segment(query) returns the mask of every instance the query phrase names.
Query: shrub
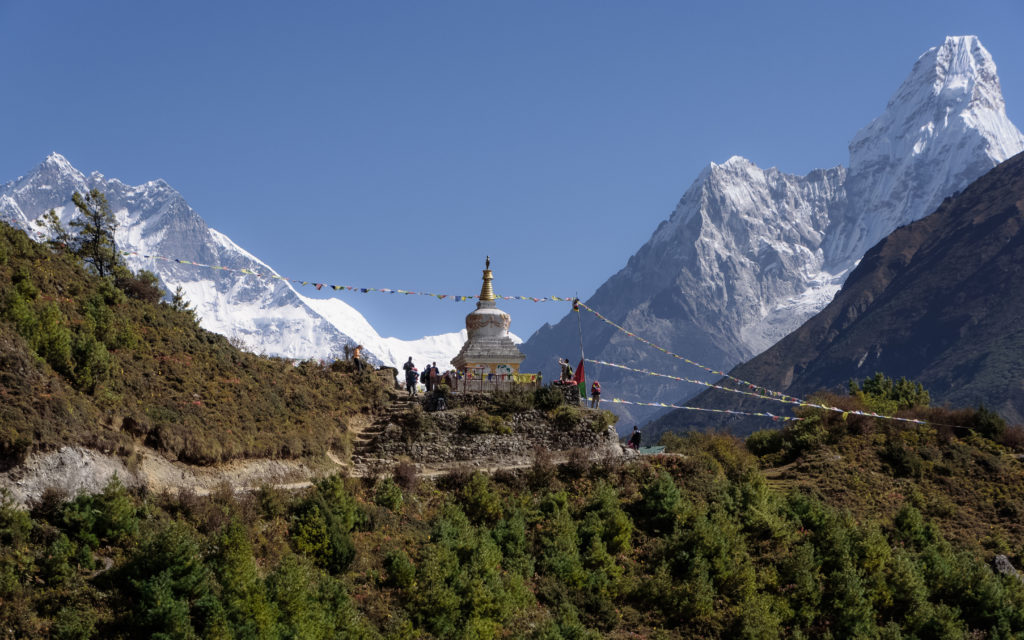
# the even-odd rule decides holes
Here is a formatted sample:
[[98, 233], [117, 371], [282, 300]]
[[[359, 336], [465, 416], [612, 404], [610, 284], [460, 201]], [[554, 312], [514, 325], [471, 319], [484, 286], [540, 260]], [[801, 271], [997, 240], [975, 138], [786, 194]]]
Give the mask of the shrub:
[[415, 490], [418, 482], [418, 474], [416, 464], [406, 460], [402, 460], [396, 466], [394, 470], [394, 478], [398, 485], [409, 491]]
[[596, 417], [589, 423], [592, 431], [599, 434], [604, 433], [611, 428], [617, 423], [619, 416], [607, 410], [600, 410]]
[[538, 409], [544, 411], [549, 411], [565, 403], [564, 395], [559, 388], [551, 386], [538, 388], [534, 393], [534, 406]]
[[579, 426], [582, 420], [582, 414], [578, 407], [566, 404], [558, 406], [548, 414], [548, 416], [553, 425], [564, 430], [572, 430]]
[[490, 479], [485, 474], [477, 472], [473, 474], [468, 483], [459, 492], [460, 502], [467, 516], [475, 523], [486, 523], [491, 524], [500, 519], [503, 511], [500, 496], [493, 488]]
[[393, 586], [403, 589], [407, 589], [413, 586], [415, 582], [416, 569], [406, 551], [402, 550], [389, 551], [384, 559], [384, 567], [387, 574], [387, 583]]
[[746, 445], [749, 451], [755, 455], [762, 456], [778, 452], [782, 449], [783, 443], [782, 432], [776, 429], [765, 429], [753, 433], [746, 439]]
[[642, 521], [650, 531], [663, 534], [671, 533], [682, 506], [682, 495], [674, 480], [669, 474], [662, 470], [655, 479], [643, 487], [642, 496], [639, 506], [639, 513]]
[[470, 433], [499, 433], [504, 434], [511, 433], [511, 429], [500, 417], [491, 415], [478, 410], [473, 411], [465, 414], [460, 418], [460, 429]]
[[976, 431], [981, 435], [992, 440], [999, 440], [1006, 429], [1006, 423], [998, 414], [985, 408], [982, 404], [977, 409], [971, 417], [967, 425]]
[[1024, 450], [1024, 427], [1018, 425], [1006, 427], [1000, 439], [1001, 444], [1016, 451], [1020, 451]]
[[434, 419], [429, 413], [425, 412], [421, 406], [417, 404], [407, 411], [399, 415], [397, 420], [401, 426], [403, 439], [408, 443], [414, 442], [419, 439], [425, 434], [435, 430], [436, 426]]
[[374, 498], [375, 503], [392, 511], [396, 511], [400, 510], [403, 504], [403, 495], [401, 489], [392, 478], [384, 478], [377, 483]]
[[784, 448], [790, 457], [795, 458], [807, 452], [814, 450], [824, 443], [828, 435], [821, 416], [814, 414], [801, 419], [784, 429], [783, 434]]
[[491, 397], [494, 413], [505, 416], [526, 412], [533, 409], [535, 405], [535, 392], [531, 392], [521, 389], [517, 389], [510, 391], [499, 391], [494, 393]]

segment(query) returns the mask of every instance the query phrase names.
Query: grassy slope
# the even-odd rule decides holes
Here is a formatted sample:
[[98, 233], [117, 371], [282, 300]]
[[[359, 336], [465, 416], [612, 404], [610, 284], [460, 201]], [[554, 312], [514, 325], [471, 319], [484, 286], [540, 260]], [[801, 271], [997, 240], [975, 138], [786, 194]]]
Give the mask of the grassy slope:
[[357, 376], [340, 365], [330, 368], [311, 361], [295, 366], [289, 361], [260, 357], [236, 349], [224, 338], [201, 329], [191, 313], [163, 304], [125, 296], [119, 289], [87, 273], [73, 256], [32, 242], [21, 232], [0, 224], [0, 412], [0, 452], [9, 463], [31, 451], [67, 444], [78, 444], [126, 454], [140, 441], [172, 457], [203, 464], [241, 457], [306, 455], [345, 445], [346, 418], [356, 412], [369, 411], [383, 401], [384, 386], [371, 375]]
[[[840, 414], [815, 410], [804, 412], [813, 422], [798, 423], [779, 432], [760, 432], [747, 441], [753, 450], [763, 454], [760, 459], [764, 473], [772, 485], [780, 490], [799, 489], [815, 492], [832, 505], [851, 512], [860, 521], [888, 521], [906, 503], [912, 504], [935, 521], [946, 537], [962, 546], [990, 556], [996, 552], [1024, 558], [1024, 463], [1021, 459], [1021, 429], [1012, 427], [1001, 434], [983, 438], [976, 430], [933, 425], [970, 425], [977, 421], [978, 411], [923, 408], [898, 415], [928, 420], [932, 425], [918, 425], [851, 415], [845, 421]], [[827, 396], [825, 403], [851, 410], [865, 409], [856, 397]], [[772, 438], [772, 444], [758, 446], [758, 437]]]

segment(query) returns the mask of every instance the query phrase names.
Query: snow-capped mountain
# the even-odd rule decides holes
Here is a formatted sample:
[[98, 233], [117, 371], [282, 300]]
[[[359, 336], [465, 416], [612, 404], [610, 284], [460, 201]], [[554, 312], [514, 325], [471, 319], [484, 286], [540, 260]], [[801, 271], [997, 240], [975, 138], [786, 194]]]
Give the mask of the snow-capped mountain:
[[[321, 300], [301, 296], [286, 279], [239, 274], [239, 269], [277, 275], [269, 266], [231, 241], [225, 234], [209, 227], [176, 190], [160, 179], [133, 187], [95, 172], [86, 177], [59, 154], [53, 152], [38, 168], [0, 188], [0, 219], [28, 232], [38, 240], [46, 237], [34, 220], [54, 208], [65, 225], [78, 213], [71, 201], [71, 194], [96, 188], [104, 193], [118, 222], [115, 240], [119, 250], [141, 254], [125, 256], [131, 270], [148, 269], [157, 275], [163, 288], [172, 293], [180, 285], [187, 300], [195, 307], [203, 327], [234, 339], [253, 352], [293, 359], [330, 359], [342, 357], [346, 345], [363, 344], [370, 362], [398, 366], [411, 354], [415, 362], [438, 361], [444, 368], [461, 347], [465, 332], [408, 341], [381, 337], [357, 310], [339, 299]], [[223, 267], [236, 271], [220, 271], [141, 256], [161, 256]]]
[[[975, 36], [952, 37], [922, 55], [880, 116], [853, 137], [849, 168], [836, 167], [798, 176], [759, 167], [739, 156], [706, 168], [686, 192], [672, 214], [619, 272], [602, 285], [586, 303], [617, 323], [671, 351], [723, 371], [770, 347], [827, 305], [865, 252], [896, 228], [927, 215], [945, 198], [959, 191], [994, 166], [1024, 148], [1024, 137], [1007, 118], [994, 61]], [[702, 373], [681, 361], [657, 352], [595, 319], [583, 327], [586, 357], [690, 377]], [[630, 374], [598, 365], [590, 367], [589, 376], [600, 378], [606, 396], [643, 401], [676, 402], [700, 391], [662, 378]], [[554, 360], [576, 343], [576, 320], [568, 316], [553, 327], [545, 325], [524, 344], [524, 369], [554, 373]], [[654, 410], [622, 410], [615, 410], [636, 422], [651, 416]]]

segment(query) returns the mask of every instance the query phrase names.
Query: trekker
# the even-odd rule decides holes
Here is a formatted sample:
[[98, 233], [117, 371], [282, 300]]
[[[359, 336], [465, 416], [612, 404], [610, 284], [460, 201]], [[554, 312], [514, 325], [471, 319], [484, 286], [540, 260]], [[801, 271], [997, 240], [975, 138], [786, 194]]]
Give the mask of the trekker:
[[627, 446], [637, 451], [640, 447], [641, 441], [642, 436], [638, 426], [634, 425], [633, 430], [628, 442]]
[[355, 364], [356, 370], [360, 373], [363, 369], [363, 365], [361, 357], [362, 345], [357, 345], [352, 352], [352, 358]]
[[[412, 360], [412, 356], [410, 356], [405, 364], [403, 364], [403, 370], [405, 371], [406, 387], [407, 391], [412, 395], [414, 395], [415, 385], [415, 374], [416, 368]], [[410, 379], [411, 375], [413, 379], [412, 385], [410, 388]]]
[[406, 370], [406, 387], [410, 396], [417, 396], [417, 391], [416, 387], [418, 380], [418, 372], [416, 366], [412, 366]]
[[601, 390], [600, 383], [596, 380], [592, 383], [591, 390], [591, 408], [598, 408], [600, 400]]
[[571, 375], [567, 358], [559, 358], [559, 364], [561, 369], [560, 376], [560, 381], [565, 381], [571, 378]]
[[430, 382], [430, 389], [436, 389], [439, 385], [440, 373], [435, 361], [433, 362], [430, 368], [428, 378]]

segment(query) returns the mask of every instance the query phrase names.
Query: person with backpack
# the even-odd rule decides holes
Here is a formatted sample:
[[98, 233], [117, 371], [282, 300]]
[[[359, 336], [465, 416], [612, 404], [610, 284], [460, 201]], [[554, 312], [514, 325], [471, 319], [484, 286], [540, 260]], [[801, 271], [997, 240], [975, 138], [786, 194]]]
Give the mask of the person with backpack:
[[440, 373], [435, 361], [434, 361], [429, 369], [428, 377], [430, 386], [430, 389], [435, 389], [439, 386], [440, 380]]
[[640, 447], [641, 441], [642, 436], [638, 426], [634, 425], [633, 431], [628, 441], [627, 446], [637, 451]]
[[417, 370], [410, 356], [407, 362], [403, 366], [406, 378], [406, 386], [408, 393], [412, 396], [416, 396], [416, 385], [418, 378]]
[[600, 383], [596, 380], [592, 383], [591, 390], [591, 408], [598, 408], [600, 400], [601, 390]]

